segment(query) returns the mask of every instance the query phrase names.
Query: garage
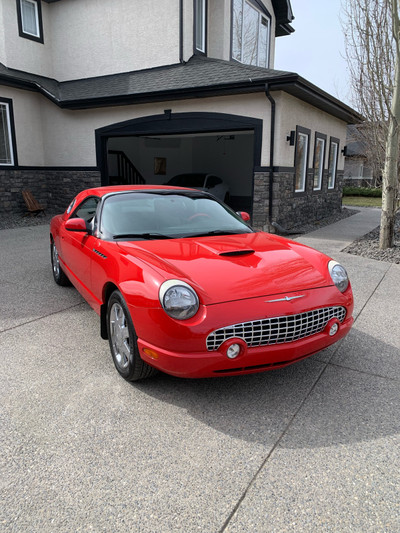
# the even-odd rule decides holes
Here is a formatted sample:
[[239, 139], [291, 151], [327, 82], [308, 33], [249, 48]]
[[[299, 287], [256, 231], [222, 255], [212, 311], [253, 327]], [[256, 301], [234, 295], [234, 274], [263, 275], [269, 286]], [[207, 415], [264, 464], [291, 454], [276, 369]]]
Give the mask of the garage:
[[[149, 117], [107, 127], [97, 132], [98, 141], [103, 184], [170, 184], [184, 186], [203, 187], [236, 210], [252, 211], [254, 170], [260, 150], [260, 139], [261, 127], [258, 120], [215, 114], [196, 114], [202, 116], [172, 116], [167, 112], [161, 117]], [[233, 123], [241, 128], [232, 128]]]

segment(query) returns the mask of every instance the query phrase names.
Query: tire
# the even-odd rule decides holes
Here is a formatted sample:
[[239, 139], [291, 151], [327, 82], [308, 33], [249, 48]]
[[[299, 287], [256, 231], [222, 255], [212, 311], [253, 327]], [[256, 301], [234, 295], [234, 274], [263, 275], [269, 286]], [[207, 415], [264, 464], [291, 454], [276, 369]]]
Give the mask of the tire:
[[136, 381], [150, 377], [156, 374], [157, 370], [152, 367], [142, 360], [139, 354], [137, 343], [137, 338], [129, 310], [125, 301], [120, 292], [116, 290], [110, 296], [107, 307], [107, 329], [110, 349], [116, 369], [122, 377], [128, 381]]
[[61, 268], [57, 249], [53, 240], [51, 238], [50, 248], [52, 269], [54, 281], [61, 286], [68, 286], [72, 284]]

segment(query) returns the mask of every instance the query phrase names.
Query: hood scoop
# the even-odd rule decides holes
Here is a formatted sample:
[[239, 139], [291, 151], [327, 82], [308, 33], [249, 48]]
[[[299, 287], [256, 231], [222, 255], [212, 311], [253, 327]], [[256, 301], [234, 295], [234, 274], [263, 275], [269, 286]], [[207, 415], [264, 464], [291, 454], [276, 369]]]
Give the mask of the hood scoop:
[[251, 249], [247, 249], [249, 250], [236, 250], [224, 252], [219, 253], [219, 256], [227, 257], [231, 257], [249, 255], [250, 255], [256, 252], [255, 251]]

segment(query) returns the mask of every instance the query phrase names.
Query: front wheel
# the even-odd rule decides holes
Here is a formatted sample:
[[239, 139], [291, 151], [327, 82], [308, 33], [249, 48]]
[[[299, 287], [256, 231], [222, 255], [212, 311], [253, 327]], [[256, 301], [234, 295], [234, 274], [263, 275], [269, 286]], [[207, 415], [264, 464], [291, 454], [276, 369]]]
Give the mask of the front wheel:
[[137, 344], [137, 337], [133, 325], [129, 310], [125, 301], [119, 291], [114, 291], [109, 299], [107, 309], [107, 326], [110, 348], [114, 363], [117, 370], [122, 377], [128, 381], [135, 381], [150, 377], [158, 372], [157, 370], [150, 366], [144, 361], [140, 357]]
[[50, 244], [51, 260], [53, 276], [56, 283], [61, 286], [67, 286], [71, 284], [68, 278], [63, 271], [60, 265], [60, 263], [57, 249], [53, 240], [52, 239]]

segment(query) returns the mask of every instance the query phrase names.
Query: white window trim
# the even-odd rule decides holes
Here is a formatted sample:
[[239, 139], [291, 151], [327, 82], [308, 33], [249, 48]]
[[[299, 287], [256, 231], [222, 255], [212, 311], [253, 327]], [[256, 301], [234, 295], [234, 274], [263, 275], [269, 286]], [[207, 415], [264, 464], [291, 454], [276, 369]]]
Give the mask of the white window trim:
[[39, 38], [41, 37], [40, 33], [39, 20], [38, 2], [31, 0], [23, 0], [26, 2], [33, 5], [34, 7], [35, 17], [36, 33], [34, 33], [27, 31], [24, 27], [24, 13], [22, 4], [22, 0], [18, 0], [20, 1], [21, 17], [22, 30], [24, 34]]
[[4, 106], [6, 109], [6, 118], [7, 132], [9, 144], [10, 152], [10, 157], [11, 161], [8, 163], [0, 162], [0, 167], [7, 166], [14, 166], [14, 149], [12, 135], [11, 122], [10, 111], [10, 107], [8, 103], [1, 100], [0, 101], [0, 106]]

